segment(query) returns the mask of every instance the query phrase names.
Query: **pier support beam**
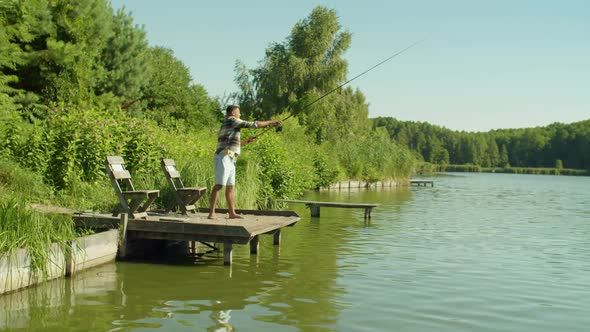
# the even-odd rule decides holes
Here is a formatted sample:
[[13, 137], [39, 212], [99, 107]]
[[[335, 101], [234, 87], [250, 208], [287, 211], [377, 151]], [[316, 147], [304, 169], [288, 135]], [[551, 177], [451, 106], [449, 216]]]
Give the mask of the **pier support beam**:
[[259, 236], [257, 235], [250, 240], [250, 253], [253, 254], [258, 254], [259, 248]]
[[281, 231], [279, 228], [274, 234], [273, 244], [278, 246], [279, 244], [280, 246], [281, 236]]
[[224, 265], [231, 265], [232, 263], [232, 243], [230, 242], [225, 242], [224, 245]]
[[318, 205], [313, 204], [309, 204], [308, 206], [310, 209], [311, 213], [311, 217], [320, 217], [320, 206]]
[[121, 213], [120, 216], [120, 225], [122, 225], [119, 244], [118, 253], [118, 255], [120, 259], [124, 259], [127, 255], [127, 234], [128, 220], [129, 218], [127, 213]]

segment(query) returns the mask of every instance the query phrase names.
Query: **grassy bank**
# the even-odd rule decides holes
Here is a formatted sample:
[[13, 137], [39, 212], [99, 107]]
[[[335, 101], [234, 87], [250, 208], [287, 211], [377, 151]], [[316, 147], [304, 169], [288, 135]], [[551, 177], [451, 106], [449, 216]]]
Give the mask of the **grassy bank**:
[[11, 199], [0, 203], [0, 253], [10, 256], [19, 248], [27, 249], [31, 257], [31, 264], [36, 272], [46, 275], [46, 263], [52, 259], [49, 248], [54, 243], [56, 243], [66, 250], [70, 250], [68, 242], [77, 236], [71, 221], [71, 217], [60, 215], [48, 215], [39, 213], [33, 210], [20, 200], [15, 199]]
[[[55, 241], [64, 245], [76, 235], [70, 219], [37, 213], [27, 207], [32, 203], [41, 203], [79, 210], [110, 211], [119, 203], [104, 169], [104, 160], [107, 155], [118, 155], [123, 157], [132, 176], [136, 189], [158, 189], [161, 193], [152, 208], [163, 207], [174, 199], [159, 165], [161, 158], [174, 158], [187, 186], [205, 186], [210, 190], [214, 184], [212, 153], [215, 149], [218, 126], [196, 129], [179, 125], [163, 126], [151, 120], [129, 117], [121, 109], [83, 108], [58, 109], [51, 109], [45, 121], [28, 122], [15, 113], [3, 113], [6, 121], [0, 122], [0, 136], [6, 144], [0, 148], [0, 201], [1, 207], [0, 254], [9, 255], [19, 248], [27, 248], [35, 255], [36, 267], [43, 268], [48, 244]], [[352, 178], [368, 181], [388, 178], [399, 179], [408, 178], [415, 161], [408, 150], [392, 143], [384, 132], [368, 132], [350, 143], [336, 144], [328, 141], [317, 145], [296, 121], [292, 121], [281, 133], [270, 132], [244, 148], [237, 164], [236, 206], [243, 209], [280, 209], [277, 199], [297, 198], [306, 190], [318, 188], [339, 180]], [[208, 207], [208, 194], [198, 202], [199, 207]], [[222, 194], [218, 207], [227, 206]], [[257, 132], [244, 130], [244, 138]]]

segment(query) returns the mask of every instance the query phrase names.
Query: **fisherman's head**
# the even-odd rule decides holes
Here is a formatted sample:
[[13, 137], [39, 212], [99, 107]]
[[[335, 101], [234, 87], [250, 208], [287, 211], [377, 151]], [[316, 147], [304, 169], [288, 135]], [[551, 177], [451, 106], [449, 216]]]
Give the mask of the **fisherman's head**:
[[239, 106], [235, 105], [228, 105], [226, 109], [226, 116], [232, 116], [238, 118], [240, 118], [240, 110]]

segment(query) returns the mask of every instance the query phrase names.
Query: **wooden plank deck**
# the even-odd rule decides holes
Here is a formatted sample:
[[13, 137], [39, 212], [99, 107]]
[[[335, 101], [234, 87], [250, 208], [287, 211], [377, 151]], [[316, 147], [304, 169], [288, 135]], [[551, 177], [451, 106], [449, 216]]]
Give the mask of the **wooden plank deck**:
[[[157, 213], [149, 212], [145, 219], [128, 219], [125, 226], [126, 234], [136, 239], [151, 239], [181, 241], [215, 242], [224, 244], [224, 264], [229, 265], [232, 260], [232, 245], [237, 244], [250, 244], [250, 251], [254, 254], [258, 252], [258, 236], [264, 234], [270, 234], [274, 236], [274, 244], [279, 246], [281, 234], [281, 228], [294, 225], [301, 218], [295, 212], [285, 211], [235, 210], [245, 218], [241, 219], [227, 219], [220, 217], [215, 220], [206, 219], [208, 211], [201, 210], [201, 213], [188, 215]], [[78, 213], [73, 217], [77, 225], [92, 228], [107, 228], [118, 227], [126, 218], [113, 217], [110, 213]], [[218, 215], [223, 215], [228, 211], [217, 208]]]
[[364, 218], [370, 218], [372, 208], [379, 206], [379, 204], [369, 203], [359, 203], [337, 202], [321, 202], [317, 201], [295, 200], [279, 200], [283, 202], [296, 203], [301, 203], [306, 205], [310, 209], [312, 217], [320, 217], [320, 207], [326, 207], [349, 208], [361, 208], [365, 210]]
[[426, 187], [428, 185], [430, 185], [432, 188], [434, 185], [434, 181], [432, 180], [413, 179], [412, 179], [410, 181], [410, 185], [422, 186], [422, 185]]

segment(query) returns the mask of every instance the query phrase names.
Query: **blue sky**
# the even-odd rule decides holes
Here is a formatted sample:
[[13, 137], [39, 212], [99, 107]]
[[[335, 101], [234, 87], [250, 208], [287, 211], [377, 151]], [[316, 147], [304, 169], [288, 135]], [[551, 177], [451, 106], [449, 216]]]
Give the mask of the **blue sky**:
[[349, 79], [418, 40], [428, 37], [424, 42], [352, 82], [350, 86], [360, 89], [367, 98], [370, 117], [389, 116], [402, 120], [423, 121], [455, 130], [482, 131], [493, 129], [544, 126], [554, 122], [570, 123], [590, 118], [590, 1], [580, 0], [545, 1], [513, 0], [479, 1], [456, 0], [372, 1], [252, 0], [248, 1], [154, 0], [111, 0], [115, 9], [124, 7], [131, 12], [135, 22], [145, 27], [150, 45], [170, 48], [178, 58], [188, 66], [195, 82], [203, 85], [212, 96], [221, 96], [237, 90], [234, 80], [234, 64], [239, 59], [250, 68], [256, 67], [270, 43], [285, 41], [294, 25], [307, 17], [316, 6], [321, 5], [336, 10], [343, 28], [353, 34], [352, 44], [345, 56], [349, 64]]

